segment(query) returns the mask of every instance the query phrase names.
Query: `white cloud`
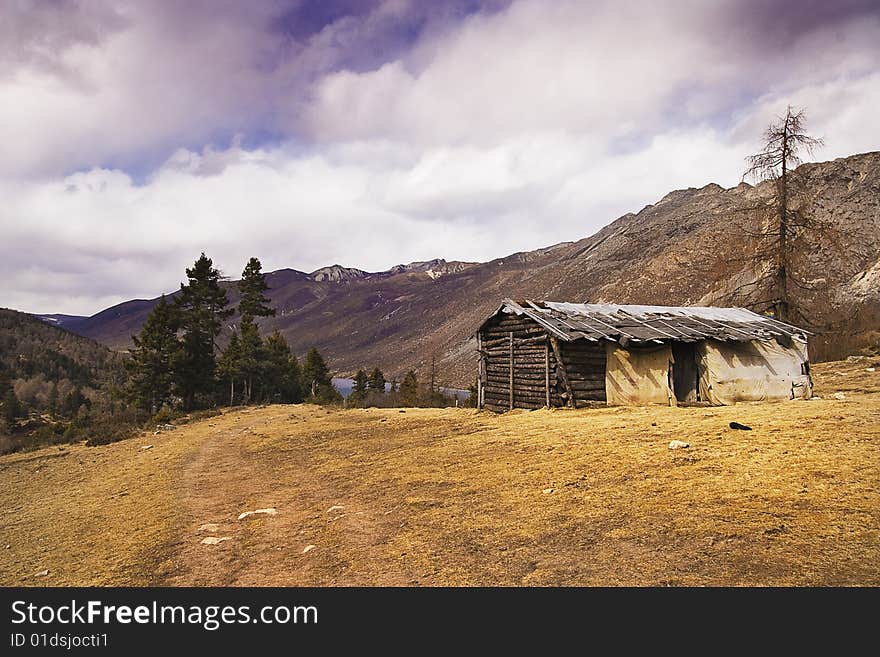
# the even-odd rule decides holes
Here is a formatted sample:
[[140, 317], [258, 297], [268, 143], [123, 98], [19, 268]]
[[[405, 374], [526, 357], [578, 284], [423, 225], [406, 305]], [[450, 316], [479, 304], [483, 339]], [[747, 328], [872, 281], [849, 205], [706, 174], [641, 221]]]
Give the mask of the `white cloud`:
[[[873, 118], [880, 100], [878, 23], [872, 18], [801, 31], [782, 47], [755, 49], [755, 35], [734, 21], [739, 5], [547, 2], [524, 0], [501, 12], [438, 22], [409, 52], [366, 70], [334, 70], [364, 43], [388, 32], [388, 22], [410, 5], [387, 2], [360, 23], [349, 18], [298, 44], [264, 32], [267, 14], [236, 13], [176, 22], [149, 11], [130, 10], [104, 34], [64, 37], [58, 58], [49, 63], [33, 54], [13, 75], [0, 76], [0, 274], [4, 281], [0, 304], [31, 311], [91, 313], [118, 301], [175, 290], [186, 267], [204, 250], [226, 274], [237, 276], [249, 256], [260, 256], [266, 270], [292, 266], [307, 271], [336, 262], [375, 271], [402, 262], [435, 258], [482, 260], [589, 235], [617, 216], [654, 202], [672, 189], [707, 184], [735, 185], [767, 122], [789, 102], [808, 107], [809, 128], [827, 139], [820, 159], [880, 148], [880, 128]], [[275, 147], [244, 146], [254, 129], [276, 130], [287, 136]], [[145, 177], [125, 172], [146, 159], [162, 163]]]

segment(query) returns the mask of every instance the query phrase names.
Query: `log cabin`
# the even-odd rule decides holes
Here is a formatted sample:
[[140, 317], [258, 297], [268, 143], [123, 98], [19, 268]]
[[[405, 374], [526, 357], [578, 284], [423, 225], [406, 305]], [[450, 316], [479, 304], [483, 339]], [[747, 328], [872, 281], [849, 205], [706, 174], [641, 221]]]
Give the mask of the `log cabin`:
[[517, 301], [508, 299], [478, 328], [478, 407], [498, 412], [549, 407], [576, 407], [594, 404], [625, 405], [656, 404], [670, 405], [689, 404], [725, 405], [743, 401], [764, 401], [809, 398], [812, 392], [807, 345], [808, 331], [741, 308], [653, 306]]

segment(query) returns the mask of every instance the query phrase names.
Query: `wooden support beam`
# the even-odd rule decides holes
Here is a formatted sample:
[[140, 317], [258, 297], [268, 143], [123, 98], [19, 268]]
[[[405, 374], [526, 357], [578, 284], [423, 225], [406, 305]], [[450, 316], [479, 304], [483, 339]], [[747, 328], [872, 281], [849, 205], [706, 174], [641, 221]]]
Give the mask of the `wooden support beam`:
[[549, 340], [557, 362], [557, 372], [561, 377], [568, 396], [567, 403], [568, 406], [574, 406], [574, 397], [571, 385], [567, 373], [565, 364], [562, 358], [561, 352], [558, 341], [555, 336], [550, 336]]

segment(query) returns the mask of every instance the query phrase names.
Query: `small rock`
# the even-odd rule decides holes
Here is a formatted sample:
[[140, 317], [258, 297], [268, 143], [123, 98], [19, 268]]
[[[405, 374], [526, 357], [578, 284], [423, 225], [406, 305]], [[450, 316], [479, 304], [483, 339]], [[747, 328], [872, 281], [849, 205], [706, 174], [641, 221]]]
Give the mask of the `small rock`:
[[656, 422], [652, 422], [651, 425], [652, 426], [656, 427], [657, 425], [657, 423]]
[[865, 371], [870, 372], [875, 372], [876, 370], [876, 368], [874, 367], [869, 367], [865, 369], [867, 370]]
[[333, 505], [335, 506], [331, 506], [326, 512], [331, 513], [335, 511], [343, 510], [345, 508], [344, 505]]
[[203, 531], [214, 532], [218, 530], [219, 526], [213, 523], [206, 523], [199, 526], [198, 531]]
[[739, 422], [730, 422], [728, 426], [732, 429], [737, 430], [751, 431], [752, 429], [750, 426], [738, 423]]
[[5, 549], [11, 549], [11, 545], [10, 544], [6, 544], [8, 545], [5, 545]]
[[302, 554], [305, 554], [316, 548], [316, 546], [312, 544], [309, 544], [303, 549]]
[[669, 443], [668, 449], [672, 450], [677, 449], [682, 449], [689, 448], [689, 443], [679, 440], [674, 440]]
[[832, 395], [833, 399], [838, 400], [845, 400], [846, 398], [845, 394], [842, 392], [837, 392]]
[[228, 536], [220, 537], [209, 536], [202, 539], [199, 543], [206, 545], [215, 545], [231, 539]]
[[139, 449], [142, 451], [149, 450], [153, 448], [153, 445], [151, 444], [147, 444], [149, 445], [144, 445]]
[[46, 569], [45, 569], [34, 574], [34, 577], [43, 577], [48, 576], [50, 570]]
[[542, 490], [543, 494], [551, 494], [553, 493], [555, 489], [553, 488], [546, 488]]
[[265, 508], [263, 509], [258, 509], [253, 511], [243, 512], [238, 516], [238, 520], [242, 520], [252, 515], [259, 514], [273, 515], [277, 515], [277, 510], [274, 508]]

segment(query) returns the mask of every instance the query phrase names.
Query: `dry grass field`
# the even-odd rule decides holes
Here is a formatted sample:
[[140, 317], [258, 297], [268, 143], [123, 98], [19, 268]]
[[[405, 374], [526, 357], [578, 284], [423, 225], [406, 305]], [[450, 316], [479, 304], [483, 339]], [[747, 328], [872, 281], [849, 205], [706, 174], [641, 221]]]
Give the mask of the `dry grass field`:
[[[0, 457], [0, 585], [880, 585], [880, 366], [867, 372], [877, 358], [815, 366], [819, 400], [713, 408], [613, 408], [519, 412], [499, 416], [469, 409], [379, 409], [339, 411], [307, 406], [274, 406], [233, 411], [173, 430], [100, 447], [52, 448]], [[752, 432], [729, 429], [731, 420], [753, 426]], [[242, 512], [268, 508], [277, 512], [237, 518]], [[690, 443], [687, 449], [669, 450], [674, 438]], [[203, 545], [206, 536], [222, 540]]]

